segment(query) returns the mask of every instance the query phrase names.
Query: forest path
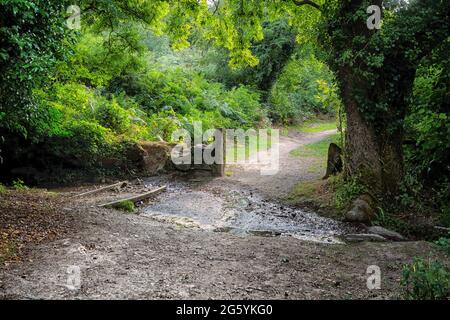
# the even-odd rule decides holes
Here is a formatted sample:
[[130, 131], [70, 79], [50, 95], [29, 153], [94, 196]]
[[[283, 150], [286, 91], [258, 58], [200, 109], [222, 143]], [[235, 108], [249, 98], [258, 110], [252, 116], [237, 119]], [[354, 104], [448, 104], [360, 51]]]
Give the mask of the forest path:
[[[240, 165], [233, 167], [231, 176], [229, 180], [238, 182], [242, 184], [256, 189], [266, 197], [270, 198], [281, 199], [288, 195], [297, 184], [303, 181], [315, 179], [319, 178], [325, 174], [325, 172], [313, 172], [309, 170], [314, 163], [316, 159], [305, 157], [296, 157], [290, 154], [294, 150], [301, 146], [317, 142], [336, 133], [338, 130], [329, 130], [312, 133], [302, 133], [292, 129], [287, 136], [280, 136], [279, 141], [279, 169], [277, 173], [273, 175], [261, 175], [261, 165]], [[261, 150], [256, 156], [261, 155], [264, 157], [267, 152]], [[322, 159], [325, 164], [326, 159]]]
[[[280, 171], [274, 180], [255, 174], [254, 169], [235, 168], [231, 177], [201, 182], [174, 181], [165, 177], [146, 179], [144, 183], [151, 187], [167, 183], [169, 189], [137, 214], [126, 214], [120, 211], [96, 207], [95, 203], [103, 201], [114, 193], [86, 199], [67, 200], [65, 207], [60, 209], [62, 217], [74, 221], [71, 231], [64, 238], [34, 246], [29, 250], [23, 263], [14, 263], [0, 271], [0, 298], [41, 299], [223, 299], [295, 299], [396, 298], [400, 296], [399, 282], [403, 263], [410, 262], [413, 256], [440, 255], [431, 244], [424, 242], [408, 242], [364, 243], [345, 245], [333, 241], [335, 235], [346, 232], [353, 227], [264, 198], [263, 194], [273, 192], [279, 196], [300, 180], [309, 178], [305, 168], [289, 157], [289, 152], [298, 145], [317, 141], [329, 133], [320, 133], [281, 138], [281, 162]], [[378, 265], [382, 271], [381, 290], [368, 290], [366, 269], [371, 265]], [[276, 236], [271, 227], [282, 230], [282, 236]]]

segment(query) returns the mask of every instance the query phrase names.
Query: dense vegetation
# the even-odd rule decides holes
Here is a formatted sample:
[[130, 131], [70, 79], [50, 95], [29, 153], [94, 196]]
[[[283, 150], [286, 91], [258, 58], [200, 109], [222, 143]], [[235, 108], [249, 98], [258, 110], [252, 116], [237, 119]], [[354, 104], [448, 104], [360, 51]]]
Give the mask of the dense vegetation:
[[[123, 158], [128, 147], [138, 140], [171, 140], [171, 132], [180, 127], [190, 128], [192, 121], [201, 121], [204, 127], [268, 127], [302, 122], [320, 113], [345, 114], [345, 175], [369, 186], [377, 200], [394, 199], [397, 206], [440, 212], [442, 223], [449, 224], [449, 153], [450, 146], [448, 113], [449, 93], [448, 56], [449, 2], [444, 0], [386, 1], [345, 0], [289, 1], [142, 1], [81, 0], [81, 30], [72, 30], [67, 27], [69, 1], [19, 0], [1, 0], [0, 5], [0, 121], [2, 180], [9, 182], [18, 177], [38, 183], [37, 174], [46, 170], [71, 169], [103, 171], [108, 159]], [[366, 25], [368, 4], [376, 4], [383, 8], [383, 21], [381, 30], [369, 30]]]

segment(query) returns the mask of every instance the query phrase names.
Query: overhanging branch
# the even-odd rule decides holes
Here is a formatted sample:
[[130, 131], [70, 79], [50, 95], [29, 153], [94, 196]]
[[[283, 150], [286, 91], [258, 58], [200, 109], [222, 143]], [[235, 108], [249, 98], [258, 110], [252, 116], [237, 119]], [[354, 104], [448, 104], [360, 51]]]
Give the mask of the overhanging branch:
[[310, 0], [293, 0], [294, 4], [296, 4], [298, 6], [307, 5], [311, 6], [320, 11], [321, 11], [321, 6], [314, 2]]

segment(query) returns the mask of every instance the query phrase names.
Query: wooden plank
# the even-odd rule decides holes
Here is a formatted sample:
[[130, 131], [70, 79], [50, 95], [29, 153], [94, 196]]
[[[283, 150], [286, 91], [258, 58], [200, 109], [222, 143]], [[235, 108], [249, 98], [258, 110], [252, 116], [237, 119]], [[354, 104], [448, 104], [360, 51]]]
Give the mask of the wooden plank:
[[122, 188], [128, 184], [128, 181], [123, 181], [110, 185], [106, 186], [96, 189], [81, 193], [73, 196], [74, 197], [80, 197], [88, 195], [90, 195], [101, 192], [102, 191], [109, 190], [118, 187]]
[[166, 190], [166, 186], [163, 186], [145, 193], [139, 195], [110, 202], [105, 204], [99, 205], [99, 207], [113, 207], [125, 201], [130, 201], [134, 203], [150, 198], [150, 197], [159, 193], [165, 190]]

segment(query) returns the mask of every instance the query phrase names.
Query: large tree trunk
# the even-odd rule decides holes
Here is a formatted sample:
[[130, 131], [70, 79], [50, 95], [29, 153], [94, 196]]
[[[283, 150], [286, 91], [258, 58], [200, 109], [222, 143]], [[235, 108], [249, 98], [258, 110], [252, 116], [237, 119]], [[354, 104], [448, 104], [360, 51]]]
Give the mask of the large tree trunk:
[[361, 111], [357, 100], [355, 90], [358, 90], [359, 96], [364, 90], [364, 84], [354, 80], [353, 76], [346, 72], [337, 78], [341, 81], [342, 98], [345, 108], [347, 121], [345, 153], [345, 173], [349, 176], [355, 177], [361, 180], [376, 195], [382, 194], [385, 196], [393, 195], [397, 192], [399, 183], [402, 179], [403, 175], [403, 164], [402, 141], [403, 133], [400, 127], [391, 133], [386, 127], [385, 129], [375, 128], [372, 122], [368, 121]]
[[449, 1], [418, 0], [396, 11], [396, 18], [383, 25], [383, 33], [368, 28], [365, 19], [369, 17], [360, 14], [373, 4], [382, 7], [383, 0], [342, 0], [335, 7], [335, 2], [325, 2], [322, 12], [326, 19], [326, 28], [322, 40], [330, 54], [328, 62], [336, 74], [346, 112], [347, 122], [345, 153], [345, 171], [348, 175], [358, 178], [377, 197], [390, 197], [396, 194], [403, 177], [403, 154], [402, 150], [403, 130], [403, 122], [408, 106], [408, 100], [414, 81], [415, 71], [422, 58], [431, 53], [433, 49], [448, 37], [448, 19]]

